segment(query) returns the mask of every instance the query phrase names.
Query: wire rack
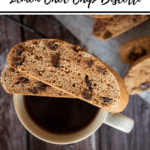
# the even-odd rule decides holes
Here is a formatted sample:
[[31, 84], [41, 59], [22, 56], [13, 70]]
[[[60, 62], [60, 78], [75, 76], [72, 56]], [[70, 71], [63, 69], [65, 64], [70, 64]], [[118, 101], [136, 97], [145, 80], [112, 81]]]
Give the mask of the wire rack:
[[[25, 16], [24, 15], [20, 15], [19, 21], [15, 19], [14, 19], [13, 15], [3, 15], [2, 17], [11, 22], [12, 23], [16, 24], [20, 29], [20, 32], [21, 42], [24, 42], [25, 40], [25, 38], [24, 33], [26, 29], [27, 31], [32, 33], [35, 34], [39, 35], [42, 38], [49, 38], [43, 34], [42, 33], [38, 31], [33, 28], [32, 27], [33, 24], [35, 19], [39, 16], [49, 21], [49, 23], [54, 24], [57, 26], [62, 28], [69, 33], [76, 39], [77, 39], [70, 31], [55, 18], [57, 20], [55, 21], [49, 18], [49, 16], [40, 15], [36, 15], [34, 19], [33, 21], [32, 19], [32, 22], [31, 27], [26, 25], [25, 25], [23, 21]], [[30, 150], [30, 134], [26, 129], [26, 150]]]

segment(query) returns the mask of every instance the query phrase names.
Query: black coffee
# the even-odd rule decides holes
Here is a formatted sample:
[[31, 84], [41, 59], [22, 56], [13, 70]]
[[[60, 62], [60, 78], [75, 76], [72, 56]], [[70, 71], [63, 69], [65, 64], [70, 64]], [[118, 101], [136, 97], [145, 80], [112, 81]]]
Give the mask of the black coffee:
[[37, 125], [46, 130], [50, 132], [57, 133], [59, 134], [75, 132], [84, 128], [94, 119], [99, 110], [100, 109], [96, 107], [83, 101], [78, 99], [62, 98], [44, 97], [28, 96], [24, 96], [24, 102], [26, 110], [27, 110], [30, 117]]

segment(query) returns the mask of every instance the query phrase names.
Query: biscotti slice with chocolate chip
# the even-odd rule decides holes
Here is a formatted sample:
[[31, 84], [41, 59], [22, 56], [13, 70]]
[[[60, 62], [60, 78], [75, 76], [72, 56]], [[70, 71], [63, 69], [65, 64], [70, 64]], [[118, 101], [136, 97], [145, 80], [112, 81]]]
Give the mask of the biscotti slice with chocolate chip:
[[128, 93], [131, 95], [136, 94], [140, 94], [138, 93], [143, 92], [149, 90], [150, 90], [150, 54], [145, 56], [144, 56], [139, 59], [133, 63], [129, 70], [128, 71], [124, 79], [124, 81], [127, 87]]
[[115, 15], [110, 18], [102, 18], [96, 19], [96, 20], [93, 26], [93, 32], [94, 36], [100, 40], [104, 41], [117, 36], [127, 31], [143, 22], [149, 18], [149, 16], [147, 15]]
[[13, 47], [8, 55], [7, 60], [11, 67], [12, 67], [23, 73], [28, 75], [44, 83], [54, 87], [77, 98], [81, 99], [96, 106], [103, 108], [111, 112], [118, 112], [122, 111], [126, 106], [128, 102], [128, 95], [126, 87], [123, 81], [119, 75], [111, 68], [98, 59], [92, 55], [82, 50], [80, 46], [76, 46], [60, 40], [54, 39], [42, 39], [40, 40], [32, 40], [21, 43]]
[[9, 67], [11, 66], [6, 66], [3, 71], [2, 74], [1, 79], [1, 83], [3, 87], [6, 91], [7, 93], [14, 94], [28, 95], [41, 96], [58, 97], [62, 97], [71, 98], [72, 96], [68, 94], [64, 93], [64, 92], [59, 90], [33, 78], [27, 75], [17, 71], [13, 68]]
[[119, 51], [120, 54], [120, 58], [122, 62], [126, 63], [131, 65], [133, 63], [140, 58], [145, 55], [150, 54], [150, 37], [139, 37], [141, 38], [134, 39], [130, 41], [129, 41], [122, 46], [121, 47]]

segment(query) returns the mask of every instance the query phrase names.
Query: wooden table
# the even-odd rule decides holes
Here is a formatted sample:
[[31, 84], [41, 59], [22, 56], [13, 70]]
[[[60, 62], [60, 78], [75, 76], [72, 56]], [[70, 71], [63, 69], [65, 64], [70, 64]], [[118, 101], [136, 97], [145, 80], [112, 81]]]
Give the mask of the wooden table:
[[[121, 132], [106, 125], [104, 125], [91, 136], [84, 140], [75, 144], [67, 145], [59, 145], [49, 144], [40, 140], [28, 133], [19, 120], [16, 114], [13, 103], [12, 95], [6, 93], [0, 83], [0, 150], [62, 150], [150, 150], [150, 105], [145, 101], [138, 96], [139, 95], [130, 96], [129, 104], [123, 112], [126, 115], [135, 120], [135, 124], [134, 128], [131, 133], [127, 134]], [[50, 38], [56, 38], [67, 41], [73, 44], [78, 44], [83, 46], [81, 42], [76, 39], [71, 33], [61, 26], [54, 16], [47, 16], [51, 21], [46, 18], [43, 18], [43, 16], [14, 16], [12, 17], [18, 20], [39, 32], [41, 35], [35, 34], [37, 33], [32, 33], [17, 25], [4, 17], [0, 16], [0, 73], [7, 64], [6, 59], [8, 53], [11, 47], [20, 42], [26, 40], [37, 38], [49, 37]]]

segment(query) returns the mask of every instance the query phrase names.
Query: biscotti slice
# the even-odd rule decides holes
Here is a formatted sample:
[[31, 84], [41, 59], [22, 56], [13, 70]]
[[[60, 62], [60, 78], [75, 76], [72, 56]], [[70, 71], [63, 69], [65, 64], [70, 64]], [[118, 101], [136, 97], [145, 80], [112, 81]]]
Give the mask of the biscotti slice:
[[128, 30], [129, 30], [134, 27], [138, 25], [143, 22], [149, 18], [149, 16], [145, 15], [116, 15], [110, 18], [104, 18], [96, 19], [96, 20], [93, 26], [93, 33], [96, 37], [97, 38], [100, 40], [104, 41], [117, 36]]
[[110, 18], [114, 16], [115, 15], [87, 15], [94, 18]]
[[122, 46], [119, 51], [120, 55], [120, 57], [121, 61], [128, 64], [132, 64], [135, 61], [141, 57], [145, 55], [150, 54], [150, 37], [139, 37], [141, 38], [134, 39], [130, 41], [129, 41]]
[[27, 75], [17, 71], [13, 68], [9, 67], [11, 66], [6, 66], [3, 71], [2, 74], [1, 79], [1, 83], [3, 87], [6, 91], [7, 92], [11, 94], [31, 95], [37, 96], [41, 96], [58, 97], [67, 97], [71, 98], [72, 96], [65, 93], [64, 92], [57, 89], [41, 82]]
[[128, 95], [126, 87], [123, 81], [119, 75], [111, 68], [92, 55], [84, 51], [78, 46], [73, 45], [61, 40], [53, 39], [43, 39], [39, 40], [32, 40], [21, 43], [13, 47], [8, 55], [7, 60], [11, 67], [12, 67], [23, 73], [28, 75], [44, 83], [54, 87], [71, 95], [74, 97], [81, 99], [87, 102], [97, 106], [105, 109], [111, 112], [119, 112], [123, 110], [126, 106], [128, 102]]
[[141, 93], [139, 92], [143, 92], [149, 90], [150, 90], [150, 54], [145, 56], [144, 56], [139, 59], [133, 63], [126, 75], [124, 79], [124, 81], [127, 87], [128, 91], [130, 95], [137, 94]]

